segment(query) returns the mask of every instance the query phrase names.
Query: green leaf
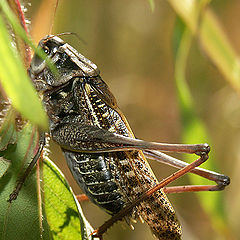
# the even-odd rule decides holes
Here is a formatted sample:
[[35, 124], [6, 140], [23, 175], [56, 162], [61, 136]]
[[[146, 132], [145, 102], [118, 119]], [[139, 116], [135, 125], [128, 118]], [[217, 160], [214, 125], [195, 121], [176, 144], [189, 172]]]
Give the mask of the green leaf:
[[202, 1], [194, 0], [188, 1], [190, 0], [169, 0], [169, 2], [178, 15], [183, 21], [193, 34], [197, 37], [199, 37], [201, 45], [205, 51], [205, 52], [216, 66], [229, 82], [234, 89], [240, 91], [240, 67], [239, 58], [236, 54], [223, 31], [222, 28], [214, 14], [209, 8], [204, 9], [204, 11], [201, 11], [208, 1], [206, 0]]
[[0, 178], [2, 178], [9, 168], [11, 163], [10, 162], [9, 160], [5, 159], [2, 157], [0, 157]]
[[[1, 119], [0, 135], [0, 154], [3, 155], [2, 151], [3, 153], [9, 146], [10, 145], [15, 144], [17, 140], [17, 135], [15, 127], [15, 114], [13, 109], [11, 108], [7, 109], [7, 108], [1, 112], [6, 114], [5, 115], [3, 119]], [[2, 178], [5, 174], [9, 168], [11, 164], [11, 162], [3, 157], [0, 157], [0, 178]]]
[[35, 129], [28, 123], [21, 132], [17, 132], [17, 142], [13, 145], [9, 145], [5, 151], [1, 152], [2, 158], [0, 158], [0, 206], [0, 239], [3, 240], [42, 239], [46, 240], [55, 239], [68, 240], [75, 239], [84, 240], [91, 239], [90, 234], [94, 231], [83, 215], [82, 211], [71, 189], [59, 169], [46, 157], [44, 163], [40, 162], [40, 164], [35, 167], [27, 178], [16, 200], [11, 203], [7, 202], [10, 194], [14, 189], [19, 178], [23, 174], [33, 157], [38, 145], [39, 136]]
[[1, 35], [0, 42], [0, 55], [5, 57], [0, 57], [0, 77], [1, 83], [5, 91], [12, 101], [13, 106], [23, 115], [23, 117], [28, 119], [42, 128], [47, 130], [48, 124], [47, 117], [45, 113], [34, 88], [29, 79], [22, 63], [19, 56], [15, 50], [12, 45], [11, 39], [9, 35], [3, 20], [2, 16], [0, 16], [0, 31]]
[[3, 120], [2, 121], [0, 129], [0, 152], [1, 152], [7, 149], [8, 145], [16, 143], [17, 139], [15, 125], [15, 114], [13, 109], [11, 107], [6, 113], [6, 114]]
[[[1, 35], [0, 44], [1, 45], [0, 52], [5, 57], [0, 60], [0, 79], [5, 90], [7, 94], [11, 99], [14, 107], [22, 114], [24, 118], [29, 119], [32, 123], [37, 124], [41, 128], [46, 131], [48, 128], [48, 119], [43, 109], [40, 101], [37, 96], [36, 92], [33, 87], [31, 82], [28, 77], [18, 54], [16, 50], [12, 45], [11, 38], [8, 33], [2, 17], [0, 15], [0, 31]], [[31, 46], [35, 53], [40, 57], [46, 61], [46, 63], [54, 75], [58, 76], [58, 72], [55, 66], [51, 60], [47, 56], [42, 49], [36, 47], [29, 38], [26, 33], [9, 7], [6, 0], [0, 0], [0, 6], [2, 11], [14, 30], [29, 46]]]
[[82, 211], [71, 189], [59, 169], [46, 157], [43, 166], [43, 182], [42, 187], [44, 190], [44, 203], [46, 215], [49, 225], [50, 229], [53, 234], [53, 239], [69, 240], [82, 239], [91, 239], [90, 235], [93, 231], [92, 227], [88, 223], [82, 213]]
[[16, 33], [30, 46], [39, 57], [46, 61], [46, 63], [54, 75], [58, 76], [58, 71], [56, 67], [52, 61], [48, 58], [46, 53], [41, 49], [35, 46], [31, 40], [27, 35], [25, 31], [19, 23], [19, 22], [9, 7], [6, 1], [4, 0], [0, 0], [0, 6], [5, 15], [5, 16], [9, 22]]
[[17, 133], [18, 143], [7, 148], [7, 149], [4, 153], [3, 157], [10, 160], [11, 164], [0, 181], [0, 238], [2, 240], [19, 240], [26, 239], [30, 240], [45, 239], [52, 239], [47, 237], [52, 234], [49, 231], [44, 213], [40, 213], [38, 197], [38, 191], [36, 181], [36, 171], [33, 171], [27, 179], [18, 196], [17, 200], [10, 203], [7, 202], [9, 195], [15, 188], [18, 178], [23, 174], [24, 170], [31, 160], [38, 140], [37, 133], [32, 129], [31, 125], [28, 124], [22, 131]]
[[68, 240], [75, 239], [91, 239], [90, 235], [93, 231], [93, 229], [84, 217], [79, 204], [60, 170], [46, 157], [44, 163], [40, 165], [37, 169], [32, 170], [20, 192], [17, 199], [10, 204], [7, 202], [9, 195], [15, 188], [18, 178], [21, 176], [31, 160], [35, 151], [38, 138], [36, 133], [31, 125], [27, 125], [21, 132], [17, 133], [18, 143], [7, 148], [7, 150], [1, 153], [5, 156], [0, 158], [0, 213], [0, 240], [45, 239], [64, 239]]

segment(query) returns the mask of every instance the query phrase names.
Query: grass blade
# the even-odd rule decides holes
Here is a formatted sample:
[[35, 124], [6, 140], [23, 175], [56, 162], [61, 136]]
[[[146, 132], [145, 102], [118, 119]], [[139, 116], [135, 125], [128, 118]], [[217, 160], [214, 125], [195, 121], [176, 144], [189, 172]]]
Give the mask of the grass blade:
[[209, 8], [203, 9], [203, 5], [202, 2], [207, 3], [207, 1], [187, 0], [177, 1], [179, 0], [169, 0], [169, 2], [178, 15], [183, 21], [193, 34], [200, 39], [200, 43], [204, 50], [211, 60], [218, 68], [234, 89], [240, 92], [240, 67], [239, 58], [236, 54], [226, 36], [222, 28], [214, 14]]
[[2, 16], [0, 16], [0, 30], [1, 34], [0, 43], [0, 52], [1, 56], [5, 56], [0, 59], [0, 77], [1, 83], [5, 91], [12, 101], [13, 106], [23, 115], [23, 117], [28, 119], [42, 128], [47, 129], [48, 124], [47, 117], [40, 102], [35, 90], [28, 77], [25, 69], [18, 54], [14, 49], [12, 45], [11, 40], [3, 20]]

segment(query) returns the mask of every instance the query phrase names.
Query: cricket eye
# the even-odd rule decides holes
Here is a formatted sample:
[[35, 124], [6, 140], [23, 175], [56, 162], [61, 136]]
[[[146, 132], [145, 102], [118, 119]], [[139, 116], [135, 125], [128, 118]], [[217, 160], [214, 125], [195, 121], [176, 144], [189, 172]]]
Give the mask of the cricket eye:
[[43, 50], [48, 56], [50, 53], [50, 49], [46, 46], [45, 47], [44, 45]]

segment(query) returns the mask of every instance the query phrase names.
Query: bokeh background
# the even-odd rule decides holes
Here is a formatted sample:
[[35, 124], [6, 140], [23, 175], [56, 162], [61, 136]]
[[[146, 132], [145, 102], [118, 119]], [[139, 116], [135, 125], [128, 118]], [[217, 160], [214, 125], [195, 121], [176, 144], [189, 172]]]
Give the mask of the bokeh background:
[[[145, 0], [131, 0], [113, 1], [93, 0], [89, 1], [77, 0], [60, 0], [54, 17], [54, 10], [55, 0], [31, 0], [31, 6], [26, 4], [28, 10], [26, 16], [31, 22], [30, 29], [35, 42], [39, 41], [43, 36], [50, 33], [50, 28], [53, 23], [53, 33], [72, 32], [76, 33], [84, 40], [82, 41], [72, 35], [63, 38], [99, 67], [103, 79], [109, 86], [116, 98], [119, 106], [127, 118], [136, 136], [144, 140], [174, 143], [182, 142], [183, 130], [174, 74], [173, 35], [176, 19], [176, 13], [167, 0], [155, 1], [155, 8], [152, 12], [149, 2]], [[216, 169], [221, 172], [231, 177], [231, 185], [220, 193], [200, 193], [207, 196], [207, 201], [211, 201], [213, 195], [219, 195], [222, 200], [218, 210], [225, 213], [215, 218], [206, 210], [195, 193], [173, 194], [169, 196], [183, 226], [183, 239], [189, 240], [228, 239], [240, 239], [240, 225], [239, 221], [240, 209], [240, 193], [239, 189], [240, 173], [240, 99], [239, 92], [234, 89], [211, 61], [204, 51], [196, 36], [191, 46], [187, 63], [186, 74], [187, 81], [193, 98], [193, 103], [197, 116], [205, 125], [211, 144], [212, 150], [209, 161], [215, 161]], [[240, 30], [239, 26], [240, 18], [240, 0], [213, 0], [209, 5], [217, 17], [236, 54], [240, 52]], [[131, 230], [125, 223], [118, 223], [106, 233], [103, 239], [154, 239], [147, 226], [139, 223], [135, 225], [135, 231]], [[82, 204], [84, 213], [94, 228], [100, 225], [110, 217], [88, 201]], [[52, 152], [51, 156], [67, 177], [76, 194], [82, 193], [71, 176], [63, 158], [60, 148], [53, 143], [51, 148]], [[151, 165], [159, 180], [173, 173], [173, 168], [151, 161]], [[174, 183], [174, 185], [189, 184], [189, 180], [187, 175]], [[214, 160], [210, 158], [214, 153]], [[179, 156], [182, 160], [185, 156]]]

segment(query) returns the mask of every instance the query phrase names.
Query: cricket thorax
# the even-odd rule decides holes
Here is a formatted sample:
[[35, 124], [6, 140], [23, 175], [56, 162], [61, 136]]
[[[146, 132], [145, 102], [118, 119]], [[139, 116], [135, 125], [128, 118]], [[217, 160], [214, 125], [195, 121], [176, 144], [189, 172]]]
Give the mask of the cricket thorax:
[[[116, 101], [106, 84], [99, 75], [99, 71], [95, 64], [81, 55], [77, 51], [57, 37], [49, 37], [42, 40], [39, 45], [44, 49], [45, 45], [54, 46], [50, 56], [58, 69], [60, 77], [57, 79], [48, 75], [50, 71], [47, 66], [36, 57], [28, 71], [37, 89], [43, 93], [43, 101], [45, 108], [50, 120], [50, 133], [53, 139], [61, 146], [66, 158], [69, 167], [75, 179], [82, 189], [94, 203], [113, 215], [122, 209], [127, 203], [132, 201], [157, 184], [158, 182], [143, 154], [142, 151], [97, 151], [97, 149], [110, 149], [117, 145], [114, 143], [103, 142], [97, 143], [93, 142], [87, 136], [93, 135], [99, 129], [133, 138], [135, 138], [125, 118], [117, 106]], [[163, 191], [160, 190], [136, 207], [136, 215], [140, 215], [147, 223], [151, 228], [154, 234], [160, 239], [181, 239], [181, 228], [171, 205]], [[88, 135], [84, 134], [84, 130], [88, 131]]]
[[36, 54], [33, 57], [30, 67], [28, 71], [31, 78], [32, 79], [36, 89], [39, 91], [49, 90], [62, 85], [66, 83], [74, 77], [89, 76], [99, 76], [99, 71], [96, 65], [79, 53], [73, 48], [68, 44], [58, 37], [54, 36], [47, 36], [39, 42], [38, 48], [43, 50], [51, 61], [55, 66], [57, 70], [57, 73], [52, 73], [49, 68], [46, 60], [44, 60]]

